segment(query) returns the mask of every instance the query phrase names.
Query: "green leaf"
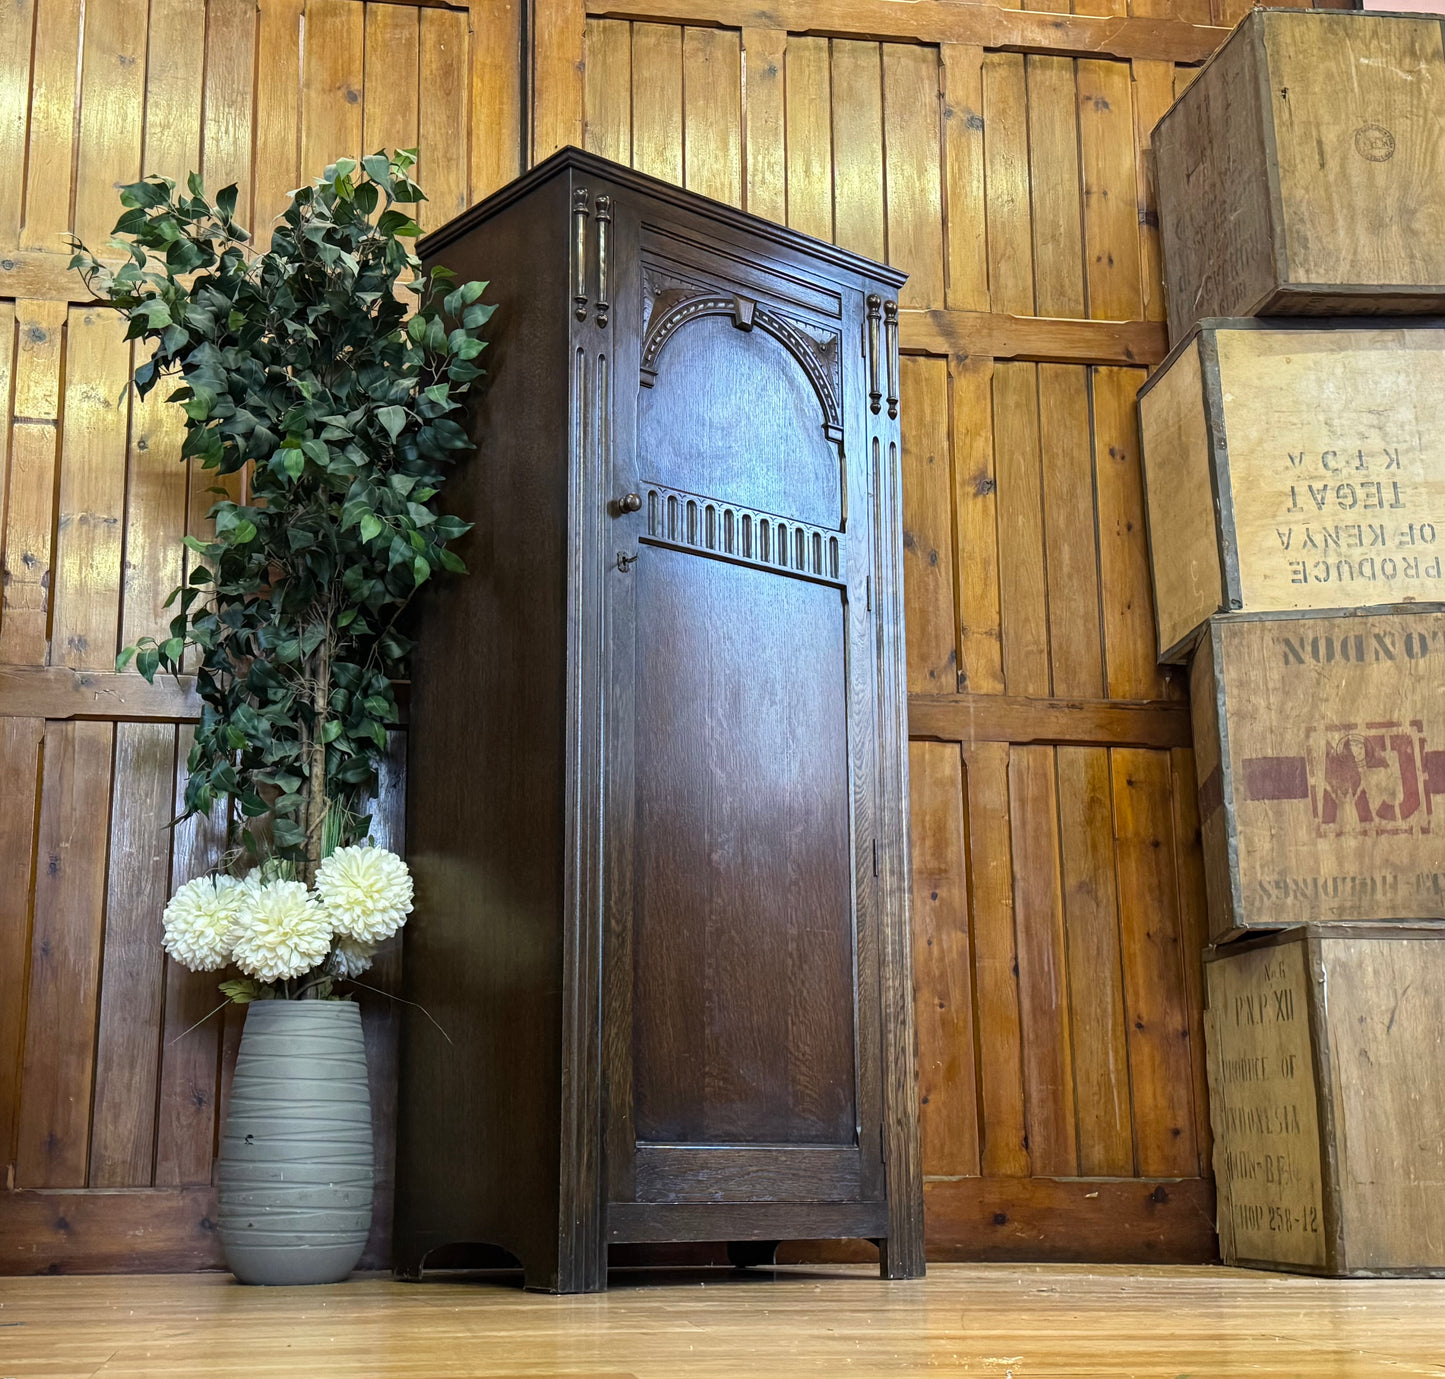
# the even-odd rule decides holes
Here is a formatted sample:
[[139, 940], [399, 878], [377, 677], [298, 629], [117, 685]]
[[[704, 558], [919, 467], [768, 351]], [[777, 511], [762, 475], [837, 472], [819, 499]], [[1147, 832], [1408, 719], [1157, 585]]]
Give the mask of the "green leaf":
[[406, 424], [407, 415], [404, 409], [399, 406], [392, 405], [378, 409], [377, 416], [394, 442]]
[[241, 978], [228, 980], [220, 983], [218, 988], [231, 1002], [244, 1005], [261, 998], [262, 987], [256, 980], [249, 978]]
[[382, 532], [383, 524], [374, 513], [368, 512], [360, 519], [360, 535], [362, 540], [368, 542], [372, 540]]
[[423, 557], [419, 555], [413, 561], [412, 566], [415, 583], [419, 586], [431, 575], [430, 563]]
[[223, 220], [229, 221], [234, 215], [238, 197], [238, 189], [236, 184], [232, 183], [221, 189], [216, 195], [216, 207]]
[[322, 741], [327, 744], [334, 742], [341, 734], [343, 730], [343, 725], [339, 719], [330, 719], [323, 725], [322, 734]]

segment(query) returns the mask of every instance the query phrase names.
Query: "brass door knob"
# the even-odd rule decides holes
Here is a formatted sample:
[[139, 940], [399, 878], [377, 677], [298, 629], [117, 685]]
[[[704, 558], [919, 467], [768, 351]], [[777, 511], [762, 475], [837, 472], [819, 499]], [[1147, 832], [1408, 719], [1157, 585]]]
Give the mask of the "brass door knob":
[[632, 492], [624, 495], [618, 502], [618, 507], [621, 513], [631, 513], [639, 511], [642, 506], [642, 498], [638, 493]]

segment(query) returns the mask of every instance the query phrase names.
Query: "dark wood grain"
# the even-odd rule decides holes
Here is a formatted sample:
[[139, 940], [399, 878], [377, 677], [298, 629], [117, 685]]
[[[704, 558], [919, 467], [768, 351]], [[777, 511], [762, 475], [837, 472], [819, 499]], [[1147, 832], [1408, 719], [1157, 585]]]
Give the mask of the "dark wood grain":
[[639, 1141], [851, 1144], [855, 1131], [851, 862], [848, 834], [845, 608], [837, 590], [668, 550], [645, 547], [638, 563], [639, 721], [634, 1095]]
[[[446, 1029], [450, 1045], [411, 1007], [404, 1016], [396, 1241], [398, 1271], [414, 1277], [434, 1248], [456, 1241], [499, 1245], [522, 1260], [530, 1286], [572, 1293], [604, 1286], [607, 1242], [768, 1240], [855, 1235], [885, 1241], [879, 1264], [892, 1277], [922, 1270], [908, 928], [897, 420], [867, 407], [865, 361], [857, 356], [868, 292], [892, 302], [899, 275], [574, 151], [564, 152], [426, 241], [422, 250], [463, 274], [497, 280], [491, 384], [473, 425], [480, 453], [459, 471], [455, 503], [477, 524], [462, 548], [472, 576], [431, 593], [422, 610], [409, 732], [408, 839], [420, 900], [406, 939], [405, 991]], [[877, 346], [879, 376], [896, 378], [891, 331]]]
[[547, 181], [532, 198], [488, 217], [485, 231], [449, 247], [444, 259], [461, 276], [495, 280], [487, 299], [498, 307], [484, 363], [490, 376], [473, 424], [482, 453], [457, 469], [449, 502], [476, 524], [458, 548], [471, 574], [432, 591], [421, 611], [408, 748], [407, 845], [419, 901], [404, 938], [403, 996], [425, 1008], [436, 1024], [406, 1006], [401, 1025], [394, 1267], [405, 1276], [419, 1272], [429, 1251], [456, 1240], [498, 1244], [526, 1262], [534, 1286], [558, 1288], [562, 925], [569, 907], [564, 888], [567, 551], [567, 469], [571, 447], [567, 297], [568, 213], [566, 180]]

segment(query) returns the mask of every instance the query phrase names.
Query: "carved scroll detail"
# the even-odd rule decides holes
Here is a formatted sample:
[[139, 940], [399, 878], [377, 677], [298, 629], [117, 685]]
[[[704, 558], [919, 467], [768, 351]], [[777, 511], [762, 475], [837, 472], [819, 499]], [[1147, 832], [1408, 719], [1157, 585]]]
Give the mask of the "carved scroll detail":
[[670, 287], [657, 297], [645, 338], [640, 368], [642, 386], [651, 387], [655, 383], [660, 355], [667, 342], [685, 323], [703, 316], [729, 315], [739, 330], [761, 328], [783, 344], [802, 366], [817, 394], [824, 413], [823, 429], [828, 438], [841, 446], [843, 437], [838, 396], [838, 338], [830, 332], [823, 340], [818, 337], [819, 328], [797, 322], [777, 310], [758, 304], [743, 295], [716, 291], [697, 294], [672, 296], [678, 290]]
[[645, 485], [646, 541], [841, 586], [847, 584], [841, 532], [654, 483]]

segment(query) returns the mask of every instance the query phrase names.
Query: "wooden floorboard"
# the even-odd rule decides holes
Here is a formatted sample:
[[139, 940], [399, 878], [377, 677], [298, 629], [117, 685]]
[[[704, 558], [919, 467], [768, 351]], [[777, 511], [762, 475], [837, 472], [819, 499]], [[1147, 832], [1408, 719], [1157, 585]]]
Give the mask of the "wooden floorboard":
[[1326, 1281], [1203, 1267], [942, 1265], [921, 1282], [880, 1282], [870, 1271], [838, 1266], [742, 1275], [723, 1270], [614, 1272], [609, 1294], [561, 1299], [525, 1294], [510, 1280], [398, 1284], [370, 1278], [326, 1289], [242, 1289], [220, 1275], [0, 1279], [0, 1375], [54, 1379], [163, 1379], [167, 1376], [353, 1376], [357, 1379], [457, 1379], [555, 1376], [559, 1379], [704, 1379], [785, 1374], [790, 1379], [938, 1374], [1087, 1379], [1270, 1376], [1441, 1376], [1445, 1370], [1445, 1281]]

